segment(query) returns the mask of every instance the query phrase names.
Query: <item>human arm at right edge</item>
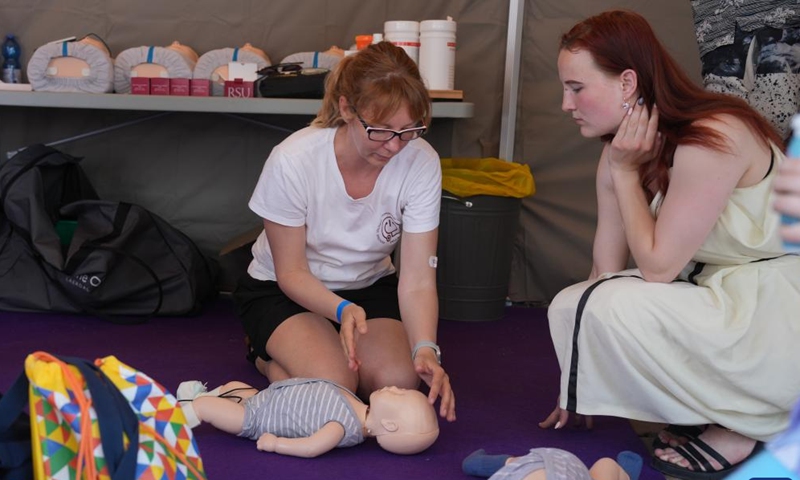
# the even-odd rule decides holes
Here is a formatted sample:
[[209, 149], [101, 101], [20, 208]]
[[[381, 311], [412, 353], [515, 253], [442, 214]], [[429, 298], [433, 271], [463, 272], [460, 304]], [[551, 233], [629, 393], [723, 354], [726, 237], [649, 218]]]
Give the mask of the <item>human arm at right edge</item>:
[[[774, 181], [773, 186], [775, 190], [775, 209], [785, 215], [796, 218], [800, 218], [800, 160], [791, 158], [781, 164], [779, 172]], [[785, 241], [793, 243], [800, 243], [800, 222], [781, 226], [781, 233]]]

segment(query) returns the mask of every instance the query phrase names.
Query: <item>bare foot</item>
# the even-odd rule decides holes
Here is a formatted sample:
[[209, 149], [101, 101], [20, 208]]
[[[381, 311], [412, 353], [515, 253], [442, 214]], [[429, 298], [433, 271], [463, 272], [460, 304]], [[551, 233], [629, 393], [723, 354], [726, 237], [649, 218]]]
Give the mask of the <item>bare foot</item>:
[[[701, 434], [697, 438], [718, 454], [731, 465], [735, 465], [741, 462], [751, 454], [756, 445], [755, 440], [712, 424]], [[656, 454], [659, 459], [690, 470], [695, 470], [689, 459], [693, 449], [700, 454], [701, 458], [695, 458], [700, 465], [705, 460], [709, 465], [711, 471], [722, 470], [728, 466], [722, 464], [700, 443], [695, 440], [690, 440], [683, 445], [672, 448], [667, 448]]]

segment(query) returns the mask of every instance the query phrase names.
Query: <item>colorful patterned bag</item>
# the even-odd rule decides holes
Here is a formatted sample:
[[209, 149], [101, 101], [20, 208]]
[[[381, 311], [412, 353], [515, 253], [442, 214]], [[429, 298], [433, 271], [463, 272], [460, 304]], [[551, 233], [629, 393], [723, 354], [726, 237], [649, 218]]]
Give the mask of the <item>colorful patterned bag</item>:
[[31, 417], [34, 476], [36, 480], [51, 479], [123, 479], [206, 480], [204, 469], [195, 440], [175, 397], [150, 377], [110, 356], [91, 362], [79, 358], [57, 357], [44, 352], [36, 352], [26, 357], [25, 373], [30, 382], [29, 396]]

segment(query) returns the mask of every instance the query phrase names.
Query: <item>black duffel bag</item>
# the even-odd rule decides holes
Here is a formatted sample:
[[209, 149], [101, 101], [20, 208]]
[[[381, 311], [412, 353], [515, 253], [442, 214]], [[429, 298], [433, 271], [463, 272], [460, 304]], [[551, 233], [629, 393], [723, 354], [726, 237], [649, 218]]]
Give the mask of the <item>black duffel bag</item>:
[[20, 152], [0, 166], [0, 310], [17, 311], [51, 311], [73, 313], [87, 313], [111, 319], [133, 316], [145, 317], [157, 315], [191, 315], [199, 312], [204, 301], [215, 295], [216, 265], [202, 253], [190, 238], [153, 213], [138, 205], [100, 200], [79, 165], [80, 159], [41, 145], [34, 145]]

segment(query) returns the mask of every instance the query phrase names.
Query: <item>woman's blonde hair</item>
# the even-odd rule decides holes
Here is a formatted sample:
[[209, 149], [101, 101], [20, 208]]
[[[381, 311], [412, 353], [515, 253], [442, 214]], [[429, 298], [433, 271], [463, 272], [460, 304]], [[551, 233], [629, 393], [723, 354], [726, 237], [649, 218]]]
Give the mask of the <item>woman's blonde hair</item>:
[[355, 54], [342, 59], [326, 79], [324, 96], [321, 108], [311, 125], [321, 127], [336, 127], [345, 123], [339, 111], [339, 98], [343, 96], [358, 113], [369, 112], [372, 121], [381, 121], [391, 116], [402, 106], [406, 105], [411, 119], [417, 119], [425, 125], [429, 125], [431, 114], [430, 96], [420, 76], [418, 67], [403, 49], [388, 42], [381, 42], [369, 46]]

